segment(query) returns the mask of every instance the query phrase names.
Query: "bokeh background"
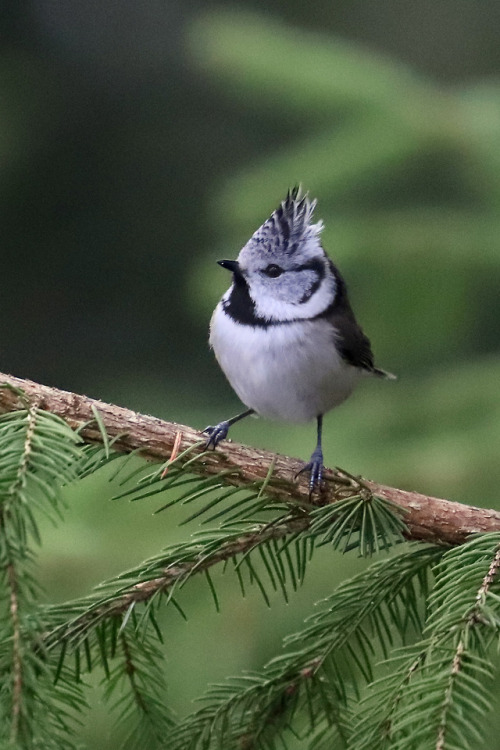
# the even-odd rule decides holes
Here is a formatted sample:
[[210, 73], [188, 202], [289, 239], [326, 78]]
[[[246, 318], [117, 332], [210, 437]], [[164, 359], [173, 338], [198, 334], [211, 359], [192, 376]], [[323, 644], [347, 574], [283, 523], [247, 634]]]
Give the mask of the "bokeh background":
[[[499, 507], [500, 377], [500, 5], [494, 0], [384, 0], [203, 2], [195, 0], [64, 0], [7, 0], [0, 5], [0, 213], [1, 229], [0, 370], [202, 428], [240, 409], [206, 345], [210, 313], [229, 280], [214, 260], [233, 256], [297, 181], [318, 198], [317, 216], [325, 221], [324, 244], [347, 280], [356, 314], [370, 337], [379, 365], [399, 374], [397, 383], [367, 382], [348, 403], [326, 418], [326, 461], [380, 481], [476, 504]], [[172, 704], [182, 716], [209, 681], [262, 665], [279, 647], [281, 636], [298, 627], [314, 601], [331, 592], [335, 583], [362, 563], [324, 551], [315, 560], [304, 588], [286, 605], [275, 595], [270, 613], [256, 594], [242, 601], [233, 580], [220, 581], [222, 614], [215, 614], [207, 587], [195, 581], [184, 599], [190, 622], [169, 613], [167, 645]], [[153, 516], [154, 503], [110, 502], [117, 489], [104, 473], [67, 490], [67, 522], [57, 529], [47, 528], [39, 566], [50, 602], [85, 593], [90, 586], [191, 533], [176, 527], [177, 514]], [[233, 439], [307, 458], [314, 444], [314, 426], [291, 427], [249, 420], [233, 430]], [[89, 747], [113, 750], [121, 744], [94, 675], [93, 711], [81, 734]], [[487, 748], [500, 747], [494, 724]]]

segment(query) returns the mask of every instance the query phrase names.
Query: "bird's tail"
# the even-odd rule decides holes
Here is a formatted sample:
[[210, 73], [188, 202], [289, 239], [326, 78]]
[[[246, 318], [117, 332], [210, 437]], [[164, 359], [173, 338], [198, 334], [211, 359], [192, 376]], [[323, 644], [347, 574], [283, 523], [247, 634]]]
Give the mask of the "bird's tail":
[[372, 371], [375, 376], [390, 380], [396, 380], [397, 376], [394, 374], [375, 367], [374, 367]]

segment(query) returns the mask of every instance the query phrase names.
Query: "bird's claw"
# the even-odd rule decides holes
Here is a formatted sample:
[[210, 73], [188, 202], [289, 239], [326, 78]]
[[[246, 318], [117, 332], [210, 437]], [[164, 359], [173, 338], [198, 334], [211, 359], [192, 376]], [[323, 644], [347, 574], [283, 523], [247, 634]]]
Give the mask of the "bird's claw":
[[207, 450], [211, 448], [215, 449], [220, 441], [226, 438], [229, 430], [229, 426], [230, 426], [228, 421], [223, 421], [214, 426], [207, 426], [203, 431], [203, 433], [208, 435], [208, 438], [205, 444], [205, 449]]
[[309, 472], [309, 495], [312, 495], [315, 489], [321, 489], [324, 468], [323, 461], [323, 455], [321, 451], [315, 450], [312, 455], [310, 460], [296, 475], [296, 477], [305, 472]]

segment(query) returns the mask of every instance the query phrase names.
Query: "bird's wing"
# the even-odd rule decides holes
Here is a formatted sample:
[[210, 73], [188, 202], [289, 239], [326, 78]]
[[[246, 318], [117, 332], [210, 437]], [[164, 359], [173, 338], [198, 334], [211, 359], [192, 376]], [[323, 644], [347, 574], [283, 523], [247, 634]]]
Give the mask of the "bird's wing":
[[370, 341], [357, 323], [353, 314], [350, 308], [345, 309], [341, 311], [334, 310], [328, 315], [328, 319], [335, 331], [335, 343], [343, 359], [351, 365], [363, 369], [373, 372], [374, 368], [373, 354], [371, 348]]
[[337, 292], [334, 303], [324, 316], [331, 324], [334, 330], [335, 343], [341, 355], [346, 362], [353, 366], [369, 372], [374, 375], [390, 379], [395, 379], [394, 375], [374, 366], [374, 359], [369, 339], [363, 332], [356, 320], [348, 299], [345, 282], [336, 268]]

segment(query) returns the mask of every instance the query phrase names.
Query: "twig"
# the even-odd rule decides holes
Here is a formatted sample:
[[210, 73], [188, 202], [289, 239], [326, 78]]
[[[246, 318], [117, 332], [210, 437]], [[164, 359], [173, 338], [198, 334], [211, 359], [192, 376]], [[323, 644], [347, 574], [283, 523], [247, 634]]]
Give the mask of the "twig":
[[[0, 373], [0, 382], [12, 387], [0, 388], [0, 413], [26, 408], [26, 403], [13, 388], [22, 389], [28, 401], [63, 418], [72, 428], [79, 429], [83, 440], [90, 443], [102, 443], [102, 432], [95, 419], [95, 411], [97, 407], [108, 436], [114, 440], [113, 449], [126, 453], [136, 451], [148, 460], [165, 461], [171, 457], [177, 433], [181, 431], [182, 437], [179, 448], [181, 452], [198, 443], [192, 452], [202, 454], [201, 435], [190, 427], [162, 420], [76, 394], [59, 390]], [[460, 544], [473, 533], [500, 531], [500, 512], [480, 508], [386, 486], [364, 479], [365, 485], [374, 493], [390, 500], [404, 509], [409, 538], [444, 544]], [[229, 474], [220, 479], [228, 484], [242, 486], [266, 478], [271, 461], [275, 461], [275, 471], [265, 491], [279, 501], [290, 500], [307, 503], [309, 494], [306, 478], [296, 482], [292, 479], [303, 465], [300, 461], [225, 440], [216, 451], [205, 453], [199, 461], [192, 462], [190, 471], [206, 476], [232, 470]], [[321, 497], [322, 503], [334, 502], [338, 493], [346, 490], [346, 475], [329, 470], [324, 473], [327, 485]]]
[[182, 432], [179, 430], [176, 434], [172, 451], [171, 455], [166, 464], [161, 475], [162, 480], [167, 475], [170, 465], [174, 462], [177, 457], [179, 453], [179, 448], [181, 443], [182, 437]]
[[143, 713], [147, 714], [149, 713], [148, 708], [141, 693], [137, 684], [136, 675], [136, 668], [133, 661], [129, 645], [127, 639], [122, 632], [120, 636], [120, 641], [122, 648], [125, 661], [125, 671], [130, 683], [136, 704]]

